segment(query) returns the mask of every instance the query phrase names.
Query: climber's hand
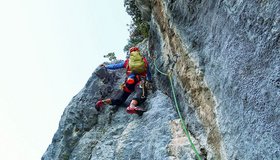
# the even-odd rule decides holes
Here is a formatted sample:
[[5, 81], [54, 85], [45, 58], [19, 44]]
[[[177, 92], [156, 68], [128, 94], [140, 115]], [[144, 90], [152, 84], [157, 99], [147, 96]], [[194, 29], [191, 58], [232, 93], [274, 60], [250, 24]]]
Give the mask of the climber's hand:
[[104, 70], [105, 69], [107, 71], [106, 65], [104, 64], [102, 64], [98, 67], [100, 67], [100, 69]]

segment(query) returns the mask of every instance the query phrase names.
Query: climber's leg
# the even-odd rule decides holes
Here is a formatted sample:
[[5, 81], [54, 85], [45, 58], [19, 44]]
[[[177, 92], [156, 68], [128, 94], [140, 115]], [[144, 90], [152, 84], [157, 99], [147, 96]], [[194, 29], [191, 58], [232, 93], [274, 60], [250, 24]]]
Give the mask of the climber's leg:
[[137, 114], [141, 116], [146, 110], [138, 106], [141, 104], [146, 100], [146, 93], [145, 88], [141, 88], [143, 87], [139, 84], [138, 84], [135, 89], [136, 93], [134, 97], [133, 98], [133, 99], [130, 104], [127, 108], [127, 113], [132, 114]]

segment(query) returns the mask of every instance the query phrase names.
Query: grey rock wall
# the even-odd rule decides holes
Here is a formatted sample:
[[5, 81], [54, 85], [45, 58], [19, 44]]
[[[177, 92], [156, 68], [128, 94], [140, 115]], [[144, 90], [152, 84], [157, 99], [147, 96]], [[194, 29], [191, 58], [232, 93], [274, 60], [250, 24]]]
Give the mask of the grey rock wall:
[[[94, 107], [95, 102], [99, 99], [113, 92], [113, 87], [109, 85], [116, 82], [119, 76], [117, 74], [113, 73], [109, 76], [107, 71], [103, 68], [98, 68], [93, 74], [83, 89], [75, 96], [73, 98], [66, 108], [60, 120], [59, 127], [54, 136], [51, 143], [42, 158], [47, 160], [66, 159], [70, 158], [74, 149], [77, 145], [81, 138], [88, 132], [96, 125], [98, 124], [98, 114]], [[83, 157], [84, 156], [89, 156], [89, 153], [84, 153]], [[88, 147], [87, 149], [91, 151]]]
[[149, 21], [151, 17], [151, 0], [135, 0], [135, 3], [138, 8], [140, 11], [143, 19], [147, 21]]
[[[260, 0], [252, 1], [239, 0], [235, 1], [225, 0], [215, 0], [211, 1], [201, 0], [196, 1], [188, 0], [170, 0], [160, 1], [154, 0], [152, 12], [150, 46], [153, 53], [158, 57], [157, 62], [162, 69], [173, 73], [179, 91], [178, 96], [181, 100], [186, 119], [201, 145], [206, 145], [208, 153], [213, 153], [215, 159], [280, 159], [279, 131], [280, 121], [280, 89], [279, 85], [280, 73], [280, 1], [276, 0], [264, 1]], [[166, 80], [159, 78], [162, 84]]]

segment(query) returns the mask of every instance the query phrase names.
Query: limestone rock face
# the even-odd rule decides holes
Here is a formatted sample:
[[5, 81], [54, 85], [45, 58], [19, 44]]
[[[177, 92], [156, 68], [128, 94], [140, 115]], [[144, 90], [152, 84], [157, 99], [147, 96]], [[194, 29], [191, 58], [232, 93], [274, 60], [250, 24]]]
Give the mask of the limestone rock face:
[[135, 0], [135, 3], [138, 8], [140, 11], [143, 19], [147, 21], [149, 21], [151, 17], [151, 0]]
[[141, 117], [127, 114], [125, 110], [130, 99], [116, 112], [109, 110], [114, 106], [107, 106], [101, 113], [95, 110], [94, 105], [97, 100], [114, 96], [119, 86], [124, 80], [125, 71], [108, 71], [102, 67], [96, 69], [85, 86], [71, 101], [62, 115], [59, 127], [42, 159], [46, 160], [53, 159], [93, 160], [98, 159], [137, 159], [148, 160], [152, 159], [169, 160], [197, 159], [183, 130], [174, 105], [169, 78], [156, 70], [156, 68], [170, 75], [175, 87], [175, 93], [184, 121], [187, 125], [192, 141], [202, 159], [255, 159], [276, 160], [280, 159], [280, 37], [280, 0], [256, 0], [252, 1], [238, 0], [234, 1], [230, 0], [149, 0], [137, 1], [137, 5], [151, 25], [149, 39], [138, 45], [150, 63], [155, 88], [150, 90], [146, 102], [142, 105], [148, 110]]
[[[210, 153], [216, 159], [280, 159], [280, 154], [279, 132], [280, 122], [280, 23], [280, 1], [276, 0], [266, 1], [250, 1], [240, 0], [236, 1], [226, 0], [215, 0], [211, 1], [203, 0], [194, 1], [190, 0], [153, 0], [150, 45], [151, 54], [156, 57], [158, 66], [163, 70], [172, 72], [179, 93], [182, 109], [192, 132], [201, 145], [205, 146], [209, 158]], [[163, 84], [165, 80], [162, 77], [159, 83]]]

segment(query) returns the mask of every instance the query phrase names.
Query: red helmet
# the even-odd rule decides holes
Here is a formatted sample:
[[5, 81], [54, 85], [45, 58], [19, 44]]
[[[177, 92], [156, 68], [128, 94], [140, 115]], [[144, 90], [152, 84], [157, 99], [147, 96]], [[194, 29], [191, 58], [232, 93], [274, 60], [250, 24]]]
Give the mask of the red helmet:
[[129, 50], [130, 53], [135, 51], [139, 51], [139, 48], [137, 47], [131, 47]]

